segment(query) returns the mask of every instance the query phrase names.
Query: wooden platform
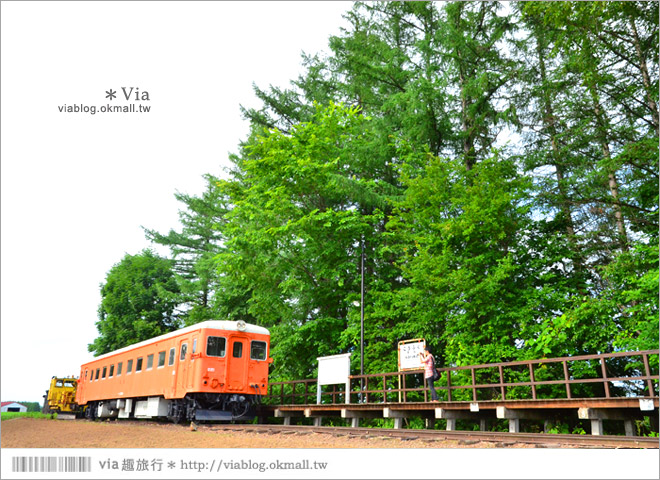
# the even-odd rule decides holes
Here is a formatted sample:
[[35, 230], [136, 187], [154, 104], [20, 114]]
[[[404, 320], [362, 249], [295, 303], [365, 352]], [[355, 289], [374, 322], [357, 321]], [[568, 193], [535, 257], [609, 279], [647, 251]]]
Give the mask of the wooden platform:
[[355, 427], [359, 426], [360, 420], [373, 418], [394, 419], [394, 428], [402, 428], [404, 418], [421, 418], [426, 420], [428, 427], [433, 427], [435, 420], [446, 420], [447, 430], [456, 430], [456, 420], [468, 420], [480, 423], [480, 430], [485, 430], [488, 420], [504, 419], [509, 421], [509, 432], [520, 432], [520, 420], [534, 420], [543, 421], [547, 429], [549, 422], [571, 419], [589, 420], [591, 424], [591, 433], [595, 435], [603, 434], [603, 420], [615, 420], [624, 422], [626, 434], [630, 436], [635, 435], [633, 422], [647, 416], [654, 418], [657, 424], [659, 401], [657, 397], [627, 397], [614, 398], [520, 400], [467, 402], [437, 402], [362, 404], [314, 404], [292, 405], [261, 405], [258, 414], [261, 418], [283, 418], [286, 425], [290, 425], [294, 418], [313, 418], [316, 425], [320, 425], [323, 417], [345, 418]]

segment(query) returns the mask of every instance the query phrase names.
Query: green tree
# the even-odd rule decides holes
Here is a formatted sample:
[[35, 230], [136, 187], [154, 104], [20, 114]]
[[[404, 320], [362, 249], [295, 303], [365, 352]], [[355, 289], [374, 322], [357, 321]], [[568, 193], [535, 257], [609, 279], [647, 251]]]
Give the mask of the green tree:
[[98, 310], [98, 320], [95, 324], [100, 335], [88, 346], [88, 350], [97, 356], [180, 328], [179, 314], [177, 308], [180, 303], [180, 291], [172, 267], [172, 261], [161, 257], [148, 250], [144, 250], [137, 255], [127, 255], [108, 272], [105, 283], [101, 285], [101, 303]]
[[[312, 121], [293, 126], [288, 134], [274, 129], [245, 148], [246, 156], [235, 160], [240, 163], [240, 175], [219, 184], [234, 206], [227, 216], [226, 249], [219, 255], [220, 269], [234, 288], [249, 292], [247, 311], [255, 321], [272, 329], [273, 352], [278, 358], [275, 375], [285, 371], [287, 375], [309, 376], [316, 363], [316, 356], [336, 353], [353, 347], [340, 336], [346, 328], [351, 303], [359, 289], [359, 240], [379, 218], [373, 204], [378, 204], [380, 185], [363, 174], [362, 160], [355, 154], [365, 147], [364, 120], [356, 110], [336, 105], [325, 107], [318, 106]], [[374, 212], [366, 215], [364, 209]]]
[[431, 156], [424, 170], [410, 169], [403, 173], [408, 187], [405, 198], [397, 204], [398, 217], [390, 222], [389, 227], [403, 253], [399, 263], [403, 274], [409, 281], [409, 286], [402, 291], [398, 301], [409, 321], [398, 327], [418, 332], [427, 338], [446, 363], [462, 365], [472, 363], [501, 361], [518, 358], [517, 344], [526, 325], [534, 319], [533, 308], [537, 306], [533, 295], [536, 285], [530, 271], [534, 253], [529, 244], [530, 231], [529, 206], [525, 200], [530, 183], [517, 173], [514, 163], [494, 156], [468, 168], [459, 160], [450, 161]]
[[222, 250], [222, 227], [228, 210], [217, 186], [220, 180], [210, 175], [206, 175], [207, 189], [200, 197], [179, 193], [174, 196], [187, 207], [179, 212], [179, 218], [182, 228], [180, 232], [172, 230], [166, 235], [145, 228], [146, 235], [152, 242], [169, 247], [172, 255], [174, 272], [181, 290], [182, 313], [181, 318], [184, 324], [189, 325], [214, 318], [216, 314], [215, 296], [218, 288], [219, 278], [215, 258]]
[[[345, 203], [361, 213], [370, 227], [359, 233], [365, 244], [367, 301], [365, 306], [368, 372], [396, 368], [396, 341], [423, 334], [453, 363], [610, 351], [629, 338], [628, 345], [643, 344], [646, 330], [638, 322], [653, 315], [654, 302], [636, 297], [654, 294], [649, 282], [657, 274], [641, 252], [657, 243], [658, 211], [657, 96], [657, 2], [528, 2], [508, 8], [489, 2], [357, 2], [345, 16], [348, 26], [329, 40], [330, 53], [304, 56], [306, 71], [288, 88], [256, 89], [264, 107], [245, 111], [253, 131], [236, 163], [233, 199], [245, 215], [243, 199], [254, 193], [272, 201], [234, 222], [251, 232], [266, 231], [255, 226], [273, 205], [283, 205], [281, 193], [295, 209], [278, 208], [279, 222], [299, 218], [308, 194], [290, 195], [292, 186], [317, 193], [326, 200], [328, 177], [309, 174], [301, 160], [310, 154], [288, 143], [320, 119], [317, 106], [337, 102], [359, 107], [361, 141], [340, 146], [356, 179], [369, 181], [371, 198]], [[251, 314], [280, 326], [278, 318], [299, 318], [288, 314], [301, 303], [283, 296], [280, 289], [293, 267], [270, 259], [259, 264], [241, 289], [250, 292]], [[305, 258], [315, 243], [305, 239], [290, 243], [245, 234], [235, 255], [262, 260], [262, 254], [296, 246], [296, 258]], [[299, 341], [296, 352], [310, 345], [326, 348], [326, 328], [316, 331], [300, 320], [288, 324], [284, 341]], [[337, 349], [357, 347], [359, 335], [357, 309], [348, 309], [344, 320], [333, 325], [331, 338], [341, 331]], [[288, 169], [265, 162], [269, 170], [255, 170], [255, 152], [274, 151], [275, 128], [290, 155], [278, 154]], [[356, 183], [342, 172], [334, 177], [352, 198]], [[494, 146], [515, 129], [522, 135], [494, 153]], [[315, 305], [328, 296], [309, 288], [305, 304]], [[260, 275], [259, 295], [253, 295], [256, 273], [270, 269], [278, 275]], [[292, 184], [268, 176], [283, 178], [301, 176], [319, 184], [315, 187], [299, 179]], [[338, 291], [335, 298], [355, 299], [358, 291], [354, 282], [349, 297]], [[357, 241], [349, 255], [356, 261]], [[248, 204], [260, 204], [251, 196]]]

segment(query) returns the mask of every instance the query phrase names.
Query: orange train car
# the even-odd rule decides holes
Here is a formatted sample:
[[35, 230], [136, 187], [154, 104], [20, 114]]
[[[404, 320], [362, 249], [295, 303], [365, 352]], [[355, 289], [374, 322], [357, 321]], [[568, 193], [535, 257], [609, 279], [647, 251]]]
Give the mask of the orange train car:
[[85, 411], [86, 418], [151, 418], [166, 417], [175, 422], [186, 420], [206, 420], [227, 421], [253, 418], [256, 406], [268, 387], [268, 369], [273, 360], [270, 356], [270, 335], [267, 329], [240, 321], [206, 321], [99, 356], [92, 361], [82, 365], [76, 393], [76, 404], [87, 407]]

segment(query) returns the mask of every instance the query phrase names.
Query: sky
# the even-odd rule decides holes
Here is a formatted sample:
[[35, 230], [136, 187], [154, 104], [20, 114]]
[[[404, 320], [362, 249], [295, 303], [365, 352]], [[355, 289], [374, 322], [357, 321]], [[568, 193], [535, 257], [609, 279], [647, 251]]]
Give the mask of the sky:
[[[241, 116], [239, 105], [259, 107], [252, 85], [286, 87], [302, 70], [302, 53], [328, 52], [328, 38], [338, 33], [351, 2], [1, 2], [1, 151], [1, 284], [1, 401], [42, 401], [52, 376], [79, 375], [80, 365], [93, 358], [86, 348], [97, 336], [96, 325], [101, 285], [111, 267], [128, 254], [135, 254], [150, 246], [141, 226], [163, 232], [179, 228], [178, 211], [183, 207], [174, 197], [175, 193], [201, 194], [205, 188], [204, 173], [223, 176], [229, 156], [248, 133], [248, 124]], [[148, 106], [151, 111], [142, 113], [100, 112], [102, 106]]]

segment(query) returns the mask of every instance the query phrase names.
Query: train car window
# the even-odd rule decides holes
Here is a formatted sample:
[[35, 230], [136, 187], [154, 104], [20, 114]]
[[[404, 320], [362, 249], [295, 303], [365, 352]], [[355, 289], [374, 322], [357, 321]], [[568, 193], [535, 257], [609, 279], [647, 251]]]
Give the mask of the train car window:
[[135, 368], [136, 373], [141, 371], [142, 369], [143, 362], [143, 358], [141, 357], [137, 359], [136, 366], [136, 370]]
[[109, 375], [109, 377], [113, 377], [114, 375], [114, 366], [115, 368], [114, 364], [110, 366]]
[[154, 354], [150, 354], [147, 358], [147, 370], [152, 369], [153, 365], [154, 358]]
[[266, 342], [260, 341], [252, 341], [251, 343], [250, 358], [254, 360], [266, 360], [267, 356], [267, 346]]
[[133, 364], [133, 360], [131, 359], [132, 360], [128, 360], [127, 365], [127, 374], [130, 374], [132, 372]]
[[117, 376], [120, 376], [122, 372], [122, 370], [123, 362], [119, 362], [117, 366]]
[[85, 370], [85, 374], [84, 376], [85, 380], [87, 379], [88, 375], [88, 370]]
[[100, 368], [97, 368], [96, 370], [96, 374], [95, 378], [98, 382], [99, 379], [100, 373]]
[[55, 387], [56, 386], [57, 387], [62, 387], [63, 385], [63, 384], [62, 380], [58, 380], [57, 379]]
[[166, 352], [165, 351], [161, 351], [160, 353], [159, 351], [158, 363], [158, 367], [164, 367], [165, 363]]
[[235, 342], [233, 345], [233, 357], [236, 358], [241, 358], [242, 356], [243, 343], [241, 342]]
[[197, 345], [197, 339], [196, 337], [193, 341], [193, 345], [192, 352], [194, 354], [196, 353]]
[[170, 349], [169, 353], [168, 366], [170, 366], [174, 365], [175, 353], [175, 349], [174, 347]]
[[207, 339], [207, 348], [206, 352], [207, 356], [224, 357], [226, 353], [226, 339], [222, 337], [209, 336]]
[[187, 343], [183, 343], [181, 346], [180, 355], [180, 359], [181, 361], [185, 360], [185, 359], [187, 352]]
[[75, 384], [72, 382], [69, 381], [64, 383], [64, 387], [72, 388], [75, 387]]
[[106, 378], [107, 368], [108, 367], [103, 367], [102, 376], [101, 378], [104, 379]]

